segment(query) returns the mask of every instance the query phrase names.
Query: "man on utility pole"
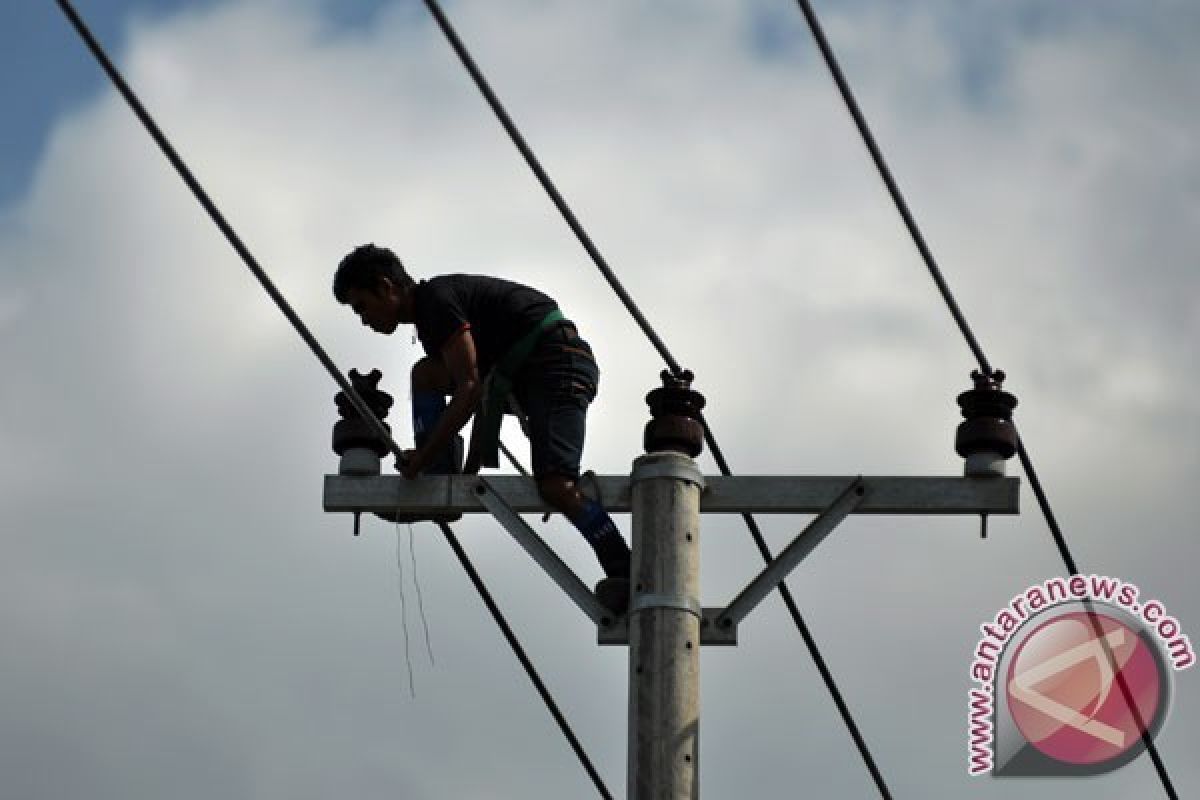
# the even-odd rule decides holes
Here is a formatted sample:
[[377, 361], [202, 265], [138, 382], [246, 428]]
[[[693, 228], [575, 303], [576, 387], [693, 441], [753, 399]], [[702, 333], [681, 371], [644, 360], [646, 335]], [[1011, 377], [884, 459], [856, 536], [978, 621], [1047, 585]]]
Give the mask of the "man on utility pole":
[[[497, 467], [500, 423], [504, 413], [514, 406], [531, 446], [533, 474], [541, 497], [570, 520], [592, 547], [606, 576], [596, 588], [598, 598], [616, 614], [623, 613], [629, 597], [630, 549], [600, 502], [583, 495], [578, 486], [587, 410], [597, 391], [599, 372], [590, 347], [550, 297], [530, 287], [489, 276], [454, 274], [414, 282], [393, 251], [366, 243], [347, 255], [337, 267], [333, 287], [335, 298], [356, 312], [363, 324], [384, 335], [391, 335], [401, 323], [413, 325], [426, 353], [411, 369], [412, 418], [416, 446], [397, 467], [409, 480], [421, 474], [476, 473], [481, 466]], [[461, 431], [473, 417], [471, 440], [464, 466]]]

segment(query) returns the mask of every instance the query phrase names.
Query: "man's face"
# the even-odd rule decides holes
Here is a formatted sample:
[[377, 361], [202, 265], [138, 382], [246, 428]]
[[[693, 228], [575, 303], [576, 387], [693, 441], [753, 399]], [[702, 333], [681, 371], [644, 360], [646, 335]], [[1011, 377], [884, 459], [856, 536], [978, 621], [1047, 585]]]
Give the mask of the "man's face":
[[347, 291], [347, 303], [360, 319], [363, 324], [382, 334], [392, 334], [399, 323], [399, 302], [395, 287], [386, 280], [374, 289], [352, 288]]

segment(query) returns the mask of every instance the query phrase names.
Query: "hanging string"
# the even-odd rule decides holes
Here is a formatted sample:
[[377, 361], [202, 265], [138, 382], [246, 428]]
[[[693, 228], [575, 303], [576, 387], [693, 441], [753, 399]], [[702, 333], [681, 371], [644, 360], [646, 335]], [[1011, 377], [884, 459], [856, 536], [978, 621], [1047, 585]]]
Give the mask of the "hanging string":
[[410, 558], [412, 566], [413, 581], [415, 586], [419, 613], [424, 632], [426, 647], [431, 666], [436, 666], [427, 619], [423, 602], [423, 595], [420, 582], [415, 547], [415, 538], [413, 534], [413, 527], [411, 522], [408, 526]]
[[407, 607], [404, 586], [404, 575], [402, 551], [402, 536], [399, 522], [395, 526], [397, 540], [397, 547], [396, 562], [398, 573], [398, 582], [401, 605], [401, 618], [404, 642], [404, 651], [410, 691], [410, 695], [415, 699], [415, 689], [414, 672], [410, 654], [410, 643], [407, 619]]

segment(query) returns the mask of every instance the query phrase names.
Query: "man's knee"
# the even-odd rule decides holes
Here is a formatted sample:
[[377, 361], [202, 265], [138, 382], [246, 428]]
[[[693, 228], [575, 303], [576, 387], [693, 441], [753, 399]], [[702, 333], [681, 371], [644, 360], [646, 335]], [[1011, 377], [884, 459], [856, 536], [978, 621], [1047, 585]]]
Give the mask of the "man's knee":
[[580, 496], [574, 480], [563, 475], [550, 475], [538, 479], [538, 488], [540, 496], [547, 503], [568, 516], [576, 510], [580, 502]]

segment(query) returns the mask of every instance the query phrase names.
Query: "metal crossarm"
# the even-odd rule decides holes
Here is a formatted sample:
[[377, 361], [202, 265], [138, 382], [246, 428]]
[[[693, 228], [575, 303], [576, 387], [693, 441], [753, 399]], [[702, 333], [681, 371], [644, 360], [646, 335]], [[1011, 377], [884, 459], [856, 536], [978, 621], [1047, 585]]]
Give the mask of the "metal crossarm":
[[[879, 476], [705, 476], [699, 511], [707, 513], [812, 513], [818, 515], [727, 607], [700, 608], [700, 644], [710, 646], [737, 645], [739, 623], [850, 514], [1018, 514], [1019, 479], [1004, 477], [991, 478]], [[351, 476], [329, 475], [325, 478], [324, 509], [331, 512], [401, 512], [415, 514], [490, 513], [598, 628], [597, 643], [603, 645], [629, 644], [629, 619], [614, 619], [589, 589], [520, 515], [553, 510], [539, 497], [535, 481], [527, 476], [424, 476], [411, 481], [400, 476]], [[611, 512], [632, 512], [632, 481], [629, 475], [594, 476], [595, 497]]]
[[[937, 476], [878, 476], [862, 478], [865, 496], [855, 513], [904, 515], [913, 514], [1017, 514], [1019, 506], [1019, 480], [1014, 477], [976, 478]], [[424, 476], [412, 481], [398, 476], [325, 476], [324, 511], [339, 512], [476, 513], [489, 512], [477, 490], [480, 479], [475, 476]], [[716, 476], [705, 476], [706, 488], [700, 499], [701, 513], [767, 513], [818, 514], [830, 506], [855, 476]], [[542, 513], [553, 510], [542, 500], [532, 479], [513, 475], [488, 476], [488, 484], [515, 513]], [[628, 475], [597, 476], [598, 500], [611, 513], [631, 512], [631, 482]]]

